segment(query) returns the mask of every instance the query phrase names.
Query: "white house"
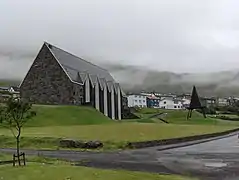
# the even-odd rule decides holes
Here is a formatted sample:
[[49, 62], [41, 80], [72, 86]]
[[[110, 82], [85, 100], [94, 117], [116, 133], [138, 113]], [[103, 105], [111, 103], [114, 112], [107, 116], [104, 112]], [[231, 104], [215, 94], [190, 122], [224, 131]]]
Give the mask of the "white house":
[[217, 101], [217, 105], [220, 106], [225, 106], [229, 105], [229, 102], [227, 98], [218, 98]]
[[182, 100], [183, 108], [189, 107], [191, 100], [186, 98], [183, 98]]
[[163, 109], [182, 109], [183, 107], [182, 101], [180, 100], [168, 97], [169, 98], [165, 98], [161, 99], [160, 104], [159, 102], [159, 107]]
[[128, 107], [147, 107], [147, 96], [139, 94], [132, 94], [134, 95], [129, 95], [127, 96], [128, 102]]

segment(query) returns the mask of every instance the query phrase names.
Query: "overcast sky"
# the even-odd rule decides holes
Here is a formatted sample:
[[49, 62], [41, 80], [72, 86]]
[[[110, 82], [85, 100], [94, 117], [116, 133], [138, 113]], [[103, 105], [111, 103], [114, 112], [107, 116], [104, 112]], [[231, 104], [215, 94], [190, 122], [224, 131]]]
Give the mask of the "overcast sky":
[[205, 72], [239, 68], [239, 0], [63, 0], [0, 0], [0, 64], [0, 74], [23, 76], [26, 72], [44, 41], [47, 41], [88, 60], [93, 62], [108, 61], [118, 64], [141, 65], [160, 70], [165, 70], [177, 72]]

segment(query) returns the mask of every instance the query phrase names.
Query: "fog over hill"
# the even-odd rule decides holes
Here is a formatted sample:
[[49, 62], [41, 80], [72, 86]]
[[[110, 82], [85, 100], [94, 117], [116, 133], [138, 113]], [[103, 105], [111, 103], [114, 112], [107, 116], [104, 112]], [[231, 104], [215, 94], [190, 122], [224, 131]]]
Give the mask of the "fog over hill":
[[200, 94], [210, 95], [239, 95], [239, 70], [230, 70], [239, 67], [239, 21], [238, 0], [208, 0], [204, 1], [180, 0], [113, 0], [79, 0], [75, 1], [43, 0], [24, 0], [20, 1], [12, 0], [0, 1], [0, 10], [2, 14], [0, 33], [0, 83], [6, 79], [21, 81], [44, 41], [50, 43], [82, 58], [108, 69], [121, 84], [124, 90], [137, 91], [143, 90], [165, 92], [190, 92], [193, 85], [197, 85]]
[[[223, 71], [207, 73], [177, 73], [166, 71], [160, 71], [152, 70], [148, 68], [141, 66], [122, 65], [118, 65], [110, 63], [105, 64], [101, 63], [97, 64], [107, 69], [120, 84], [125, 91], [129, 92], [149, 91], [153, 92], [154, 91], [162, 93], [190, 93], [193, 85], [196, 85], [200, 94], [207, 96], [228, 96], [232, 95], [236, 96], [239, 95], [239, 70]], [[25, 72], [18, 75], [19, 78], [9, 76], [5, 76], [0, 81], [15, 85], [20, 83], [27, 71], [29, 66], [26, 65]]]
[[122, 85], [126, 91], [139, 91], [143, 90], [148, 91], [155, 91], [163, 93], [169, 93], [167, 92], [178, 93], [187, 93], [191, 92], [192, 86], [196, 85], [199, 91], [202, 95], [211, 96], [217, 95], [222, 96], [239, 95], [239, 70], [223, 71], [207, 73], [175, 73], [167, 71], [161, 71], [151, 70], [144, 67], [137, 66], [109, 65], [104, 65]]

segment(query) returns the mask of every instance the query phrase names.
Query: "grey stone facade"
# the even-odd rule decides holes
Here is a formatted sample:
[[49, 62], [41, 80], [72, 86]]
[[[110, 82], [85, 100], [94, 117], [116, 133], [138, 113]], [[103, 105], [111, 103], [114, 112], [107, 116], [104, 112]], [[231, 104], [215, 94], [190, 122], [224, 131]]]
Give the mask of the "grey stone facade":
[[21, 98], [26, 99], [33, 103], [40, 104], [76, 104], [80, 105], [82, 103], [82, 99], [84, 95], [83, 92], [83, 86], [72, 82], [59, 64], [46, 45], [44, 44], [31, 67], [20, 86], [20, 94]]
[[122, 119], [122, 92], [119, 83], [115, 82], [115, 81], [108, 71], [100, 67], [82, 59], [70, 53], [50, 44], [45, 42], [20, 86], [20, 95], [22, 99], [25, 99], [35, 104], [48, 104], [71, 105], [88, 105], [93, 107], [113, 119]]

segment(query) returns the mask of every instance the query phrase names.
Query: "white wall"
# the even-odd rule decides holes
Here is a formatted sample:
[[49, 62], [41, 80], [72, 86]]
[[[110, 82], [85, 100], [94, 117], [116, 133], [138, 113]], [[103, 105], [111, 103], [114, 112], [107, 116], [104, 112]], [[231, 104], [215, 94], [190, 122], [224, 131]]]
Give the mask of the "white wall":
[[168, 98], [170, 99], [164, 99], [160, 101], [159, 106], [160, 108], [165, 109], [182, 109], [183, 107], [182, 103], [181, 101], [177, 101], [177, 104], [176, 101], [173, 101], [175, 100]]
[[128, 107], [137, 107], [135, 106], [142, 107], [147, 107], [147, 105], [146, 96], [142, 95], [129, 95], [127, 96], [128, 100]]
[[218, 105], [221, 106], [225, 106], [229, 104], [227, 100], [228, 99], [220, 98], [218, 100]]
[[88, 77], [85, 82], [85, 102], [90, 102], [90, 82]]
[[183, 100], [182, 98], [182, 102], [183, 106], [189, 106], [191, 101], [192, 100], [188, 99], [184, 98]]

